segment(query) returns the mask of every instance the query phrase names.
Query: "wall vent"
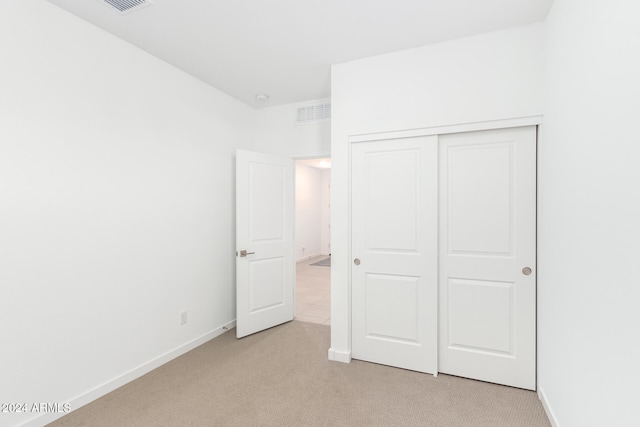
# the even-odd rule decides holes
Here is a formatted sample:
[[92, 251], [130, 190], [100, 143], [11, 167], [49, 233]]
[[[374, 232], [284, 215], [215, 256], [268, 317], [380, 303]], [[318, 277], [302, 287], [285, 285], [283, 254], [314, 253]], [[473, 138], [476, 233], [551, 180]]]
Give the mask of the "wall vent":
[[122, 14], [126, 14], [140, 9], [144, 7], [152, 4], [152, 0], [102, 0], [103, 2], [112, 7]]
[[296, 115], [296, 124], [302, 124], [316, 121], [331, 118], [331, 104], [318, 104], [305, 106], [297, 108]]

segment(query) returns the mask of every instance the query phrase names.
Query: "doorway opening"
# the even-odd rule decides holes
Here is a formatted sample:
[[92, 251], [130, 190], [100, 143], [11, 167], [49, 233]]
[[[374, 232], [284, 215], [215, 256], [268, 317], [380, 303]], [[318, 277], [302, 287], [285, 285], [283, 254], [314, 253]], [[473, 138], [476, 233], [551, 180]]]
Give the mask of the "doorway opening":
[[313, 159], [296, 160], [295, 183], [295, 228], [294, 251], [296, 262], [295, 293], [295, 320], [330, 325], [330, 286], [331, 264], [330, 227], [330, 188], [331, 158], [317, 158]]

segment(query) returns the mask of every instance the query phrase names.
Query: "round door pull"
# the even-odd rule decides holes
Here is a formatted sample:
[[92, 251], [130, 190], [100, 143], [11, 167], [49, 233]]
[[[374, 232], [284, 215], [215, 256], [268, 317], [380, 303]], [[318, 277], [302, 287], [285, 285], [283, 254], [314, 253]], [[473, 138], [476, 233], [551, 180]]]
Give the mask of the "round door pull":
[[354, 258], [354, 264], [356, 265], [360, 265], [360, 261], [357, 257], [355, 260]]
[[532, 269], [529, 267], [525, 267], [522, 269], [522, 273], [525, 275], [530, 275], [532, 273]]

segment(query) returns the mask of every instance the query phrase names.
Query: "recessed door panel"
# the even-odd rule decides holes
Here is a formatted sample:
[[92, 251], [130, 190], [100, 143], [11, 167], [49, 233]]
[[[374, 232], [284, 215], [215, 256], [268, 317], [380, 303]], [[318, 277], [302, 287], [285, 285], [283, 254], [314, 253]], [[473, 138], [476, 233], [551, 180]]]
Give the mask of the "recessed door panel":
[[449, 278], [448, 289], [448, 347], [460, 350], [477, 351], [505, 355], [513, 355], [512, 336], [514, 332], [513, 327], [513, 319], [515, 308], [513, 304], [513, 283]]
[[249, 292], [250, 304], [250, 314], [281, 305], [285, 303], [285, 261], [283, 257], [272, 258], [253, 261], [249, 262], [250, 288]]
[[447, 181], [448, 249], [450, 254], [480, 254], [484, 256], [495, 255], [503, 256], [512, 255], [513, 241], [513, 148], [514, 141], [456, 146], [446, 146], [447, 172]]
[[368, 211], [366, 229], [366, 236], [369, 250], [389, 252], [417, 252], [417, 234], [419, 195], [417, 194], [419, 159], [419, 150], [413, 150], [399, 151], [395, 150], [369, 153], [365, 156], [366, 207]]
[[402, 276], [374, 274], [367, 274], [365, 279], [366, 305], [366, 338], [386, 340], [396, 340], [413, 343], [417, 343], [419, 326], [418, 322], [419, 314], [419, 278]]
[[251, 188], [249, 195], [249, 243], [283, 240], [284, 236], [284, 225], [283, 221], [286, 207], [285, 199], [285, 166], [256, 162], [249, 162], [249, 177]]

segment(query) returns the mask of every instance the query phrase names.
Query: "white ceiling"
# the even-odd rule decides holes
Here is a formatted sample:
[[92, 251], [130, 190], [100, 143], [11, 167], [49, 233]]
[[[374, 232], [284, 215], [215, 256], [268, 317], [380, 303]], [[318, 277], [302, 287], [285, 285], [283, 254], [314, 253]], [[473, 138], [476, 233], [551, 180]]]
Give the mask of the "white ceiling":
[[[48, 0], [53, 3], [123, 39], [234, 97], [254, 107], [270, 106], [330, 97], [330, 65], [365, 57], [539, 21], [545, 18], [553, 0], [237, 0], [152, 0], [154, 5], [123, 15], [102, 0]], [[267, 103], [256, 101], [255, 94], [269, 94]]]

